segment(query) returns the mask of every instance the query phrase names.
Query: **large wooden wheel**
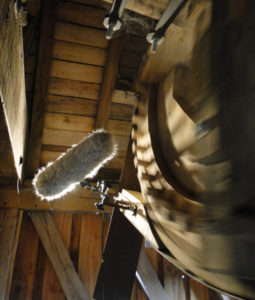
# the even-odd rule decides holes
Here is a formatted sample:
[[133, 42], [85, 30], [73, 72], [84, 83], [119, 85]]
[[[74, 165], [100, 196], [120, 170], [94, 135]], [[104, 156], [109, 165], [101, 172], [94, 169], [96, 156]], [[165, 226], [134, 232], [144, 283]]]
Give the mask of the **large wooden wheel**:
[[254, 92], [255, 80], [255, 61], [254, 54], [255, 46], [254, 29], [255, 3], [249, 0], [237, 3], [233, 1], [215, 1], [212, 22], [206, 31], [197, 35], [192, 52], [192, 58], [181, 64], [176, 63], [162, 81], [151, 84], [147, 83], [140, 85], [141, 96], [133, 122], [133, 145], [134, 159], [138, 172], [138, 177], [149, 216], [160, 238], [172, 254], [186, 269], [210, 284], [228, 293], [249, 299], [255, 299], [255, 233], [254, 204], [255, 190], [253, 181], [255, 173], [255, 96]]

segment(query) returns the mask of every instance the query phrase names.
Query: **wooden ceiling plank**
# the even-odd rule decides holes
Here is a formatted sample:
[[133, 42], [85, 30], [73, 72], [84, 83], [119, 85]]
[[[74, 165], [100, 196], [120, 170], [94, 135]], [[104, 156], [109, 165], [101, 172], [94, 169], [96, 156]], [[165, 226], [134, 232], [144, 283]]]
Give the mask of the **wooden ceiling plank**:
[[159, 300], [157, 299], [165, 300], [169, 300], [169, 299], [156, 274], [144, 250], [142, 248], [141, 251], [138, 263], [137, 269], [136, 276], [148, 298], [151, 300]]
[[96, 83], [100, 84], [102, 82], [103, 74], [103, 68], [98, 66], [94, 66], [85, 64], [69, 62], [58, 60], [53, 60], [52, 63], [50, 75], [52, 77], [67, 79], [81, 81], [83, 82]]
[[62, 1], [59, 7], [58, 12], [58, 19], [65, 22], [70, 23], [75, 23], [81, 25], [87, 25], [91, 27], [102, 28], [100, 29], [104, 28], [103, 23], [104, 18], [106, 14], [106, 10], [99, 8], [91, 7]]
[[85, 26], [61, 22], [57, 22], [56, 26], [55, 35], [55, 39], [79, 44], [102, 48], [107, 48], [108, 44], [108, 42], [105, 38], [105, 30], [92, 28]]
[[27, 161], [26, 170], [26, 176], [32, 178], [36, 170], [39, 166], [40, 161], [41, 143], [43, 127], [44, 110], [46, 102], [47, 93], [48, 89], [48, 78], [50, 71], [52, 55], [54, 36], [54, 30], [56, 19], [57, 8], [58, 4], [58, 0], [47, 0], [43, 2], [42, 24], [41, 24], [39, 48], [37, 68], [35, 85], [34, 94], [33, 111], [32, 116], [32, 121], [29, 144]]
[[8, 299], [11, 285], [12, 273], [13, 273], [14, 263], [16, 255], [17, 245], [20, 229], [22, 217], [22, 212], [20, 212], [16, 209], [5, 209], [1, 211], [1, 215], [0, 220], [1, 218], [0, 245], [0, 299]]
[[46, 111], [52, 113], [64, 113], [78, 115], [82, 115], [91, 117], [95, 117], [97, 113], [98, 107], [98, 101], [94, 100], [85, 99], [79, 98], [69, 97], [54, 95], [48, 95], [47, 102]]
[[60, 283], [65, 294], [66, 298], [71, 300], [80, 299], [89, 300], [88, 292], [83, 285], [74, 267], [67, 250], [62, 240], [49, 212], [33, 212], [30, 216], [39, 236], [49, 258], [52, 264]]
[[96, 124], [96, 128], [105, 128], [107, 120], [110, 113], [113, 92], [115, 84], [116, 76], [117, 75], [119, 62], [122, 49], [125, 42], [125, 37], [121, 36], [110, 40], [108, 49], [107, 60], [104, 73], [104, 77], [101, 90], [99, 107]]
[[106, 62], [106, 57], [107, 53], [106, 49], [95, 47], [73, 43], [57, 40], [55, 40], [53, 50], [53, 57], [56, 59], [62, 60], [87, 64], [100, 66], [104, 66]]
[[49, 94], [64, 96], [76, 97], [90, 99], [98, 100], [99, 98], [100, 90], [100, 86], [99, 84], [83, 82], [79, 81], [72, 80], [59, 78], [50, 78], [49, 83]]

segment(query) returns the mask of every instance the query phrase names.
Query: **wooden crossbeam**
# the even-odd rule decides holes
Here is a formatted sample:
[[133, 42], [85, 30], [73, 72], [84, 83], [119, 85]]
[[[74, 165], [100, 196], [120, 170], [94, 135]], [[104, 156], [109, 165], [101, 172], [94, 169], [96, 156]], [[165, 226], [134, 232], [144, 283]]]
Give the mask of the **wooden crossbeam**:
[[142, 287], [147, 296], [150, 300], [169, 300], [169, 299], [156, 274], [144, 250], [142, 248], [140, 255], [137, 268], [136, 276]]
[[100, 95], [100, 102], [97, 116], [96, 127], [99, 128], [104, 128], [109, 115], [112, 101], [112, 97], [118, 68], [119, 61], [125, 38], [122, 36], [112, 39], [109, 44], [107, 57], [106, 61], [107, 61], [105, 68], [104, 77]]
[[36, 170], [39, 166], [40, 162], [41, 142], [42, 137], [44, 113], [46, 102], [48, 87], [48, 82], [51, 64], [52, 53], [53, 47], [55, 26], [58, 2], [58, 0], [45, 0], [43, 2], [42, 25], [41, 23], [40, 37], [38, 59], [34, 92], [32, 119], [31, 131], [30, 136], [27, 160], [26, 171], [26, 178], [32, 178]]
[[6, 209], [1, 211], [0, 216], [0, 224], [1, 228], [0, 235], [0, 299], [8, 299], [11, 285], [12, 276], [18, 241], [22, 217], [22, 212], [15, 209]]
[[[98, 210], [95, 206], [95, 202], [100, 202], [99, 196], [94, 193], [84, 189], [77, 187], [76, 189], [60, 199], [54, 201], [50, 201], [42, 200], [36, 196], [31, 186], [27, 187], [21, 188], [19, 194], [18, 194], [15, 186], [2, 186], [0, 189], [0, 208], [13, 208], [32, 211], [44, 210], [51, 211], [58, 211], [81, 212], [97, 212]], [[110, 208], [106, 207], [105, 211], [109, 213], [113, 210]]]
[[34, 225], [43, 245], [55, 271], [64, 292], [67, 299], [71, 300], [75, 300], [79, 299], [84, 300], [89, 300], [88, 292], [83, 285], [77, 273], [71, 260], [67, 250], [57, 230], [53, 220], [49, 212], [31, 212], [31, 218]]

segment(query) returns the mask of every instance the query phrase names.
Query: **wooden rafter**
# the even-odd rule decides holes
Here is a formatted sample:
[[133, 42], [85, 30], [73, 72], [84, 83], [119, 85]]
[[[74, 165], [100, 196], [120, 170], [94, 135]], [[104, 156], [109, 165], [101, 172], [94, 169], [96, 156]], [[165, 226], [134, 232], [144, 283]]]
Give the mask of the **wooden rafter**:
[[33, 176], [40, 163], [41, 142], [43, 127], [44, 112], [46, 103], [46, 99], [48, 88], [48, 82], [50, 70], [54, 38], [54, 31], [56, 19], [58, 0], [44, 0], [43, 3], [42, 22], [41, 26], [38, 59], [35, 83], [34, 94], [33, 106], [32, 121], [29, 144], [27, 161], [26, 170], [26, 176], [30, 178]]
[[98, 112], [97, 116], [96, 127], [99, 128], [105, 128], [106, 124], [110, 111], [111, 106], [114, 87], [117, 74], [119, 61], [122, 49], [125, 42], [125, 37], [122, 36], [112, 39], [109, 44], [107, 58], [107, 62], [105, 67], [104, 76], [103, 82], [100, 95], [100, 100]]
[[31, 218], [34, 225], [43, 245], [50, 260], [64, 292], [67, 299], [72, 300], [89, 300], [88, 292], [83, 285], [77, 273], [71, 260], [67, 250], [59, 234], [52, 218], [49, 212], [35, 212], [31, 214]]

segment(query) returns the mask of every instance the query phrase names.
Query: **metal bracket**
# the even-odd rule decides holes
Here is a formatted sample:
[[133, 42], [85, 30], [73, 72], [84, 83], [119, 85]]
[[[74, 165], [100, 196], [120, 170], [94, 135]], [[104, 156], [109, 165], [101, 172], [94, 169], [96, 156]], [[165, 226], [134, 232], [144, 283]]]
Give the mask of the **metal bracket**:
[[104, 206], [117, 207], [121, 209], [133, 211], [135, 215], [137, 208], [133, 203], [127, 201], [119, 200], [115, 199], [114, 195], [111, 195], [107, 193], [107, 189], [110, 187], [110, 183], [103, 181], [98, 181], [96, 185], [92, 184], [93, 183], [86, 180], [82, 182], [80, 182], [81, 187], [88, 189], [100, 195], [101, 201], [97, 203], [95, 203], [95, 205], [100, 211], [104, 211]]
[[152, 51], [154, 54], [157, 50], [159, 44], [163, 41], [165, 33], [168, 28], [183, 7], [187, 0], [171, 0], [168, 6], [162, 15], [155, 28], [155, 30], [147, 35], [147, 41], [152, 44]]
[[109, 15], [105, 16], [103, 23], [103, 24], [107, 29], [106, 35], [106, 39], [111, 39], [113, 35], [113, 32], [118, 31], [121, 27], [122, 24], [121, 19], [122, 14], [124, 10], [125, 6], [127, 0], [114, 0]]

